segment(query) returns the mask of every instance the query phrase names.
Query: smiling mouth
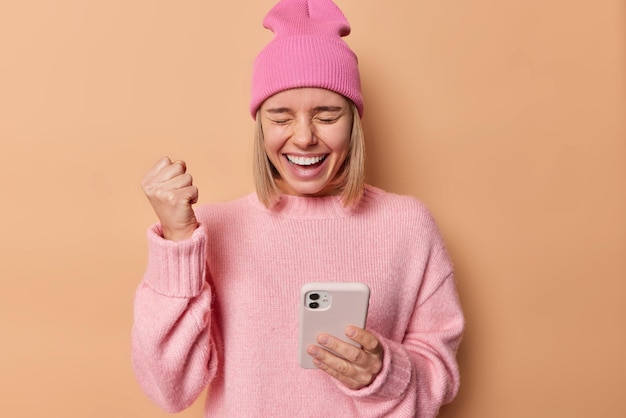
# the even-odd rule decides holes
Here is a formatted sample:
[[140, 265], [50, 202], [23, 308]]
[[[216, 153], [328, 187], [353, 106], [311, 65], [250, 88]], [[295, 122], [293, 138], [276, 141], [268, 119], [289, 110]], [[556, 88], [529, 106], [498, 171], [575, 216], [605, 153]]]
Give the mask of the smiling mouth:
[[290, 155], [286, 155], [287, 160], [292, 164], [305, 167], [310, 166], [317, 165], [321, 163], [326, 159], [327, 155], [311, 157], [303, 157]]

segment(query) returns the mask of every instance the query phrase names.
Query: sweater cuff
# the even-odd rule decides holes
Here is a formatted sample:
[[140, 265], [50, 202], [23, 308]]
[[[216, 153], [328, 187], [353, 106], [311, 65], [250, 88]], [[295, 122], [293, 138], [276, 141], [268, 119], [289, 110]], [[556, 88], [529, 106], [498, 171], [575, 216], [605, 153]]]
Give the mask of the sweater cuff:
[[191, 237], [185, 240], [177, 241], [167, 240], [163, 238], [162, 230], [160, 224], [155, 224], [148, 229], [148, 263], [144, 281], [148, 286], [158, 293], [171, 297], [191, 298], [200, 294], [205, 281], [206, 249], [207, 234], [205, 228], [201, 225], [193, 233]]
[[351, 390], [340, 383], [340, 387], [347, 395], [357, 398], [368, 398], [374, 400], [384, 400], [395, 399], [403, 396], [409, 386], [411, 380], [412, 364], [410, 356], [407, 350], [401, 344], [391, 340], [386, 339], [375, 333], [383, 347], [384, 352], [382, 369], [371, 384], [363, 388], [356, 390]]

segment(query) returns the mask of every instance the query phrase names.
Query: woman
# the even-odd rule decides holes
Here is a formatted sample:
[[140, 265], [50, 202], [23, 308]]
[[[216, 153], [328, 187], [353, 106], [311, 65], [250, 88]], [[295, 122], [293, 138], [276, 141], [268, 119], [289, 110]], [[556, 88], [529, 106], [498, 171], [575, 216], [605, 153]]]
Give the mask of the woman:
[[[149, 230], [149, 259], [146, 273], [136, 293], [133, 333], [133, 366], [144, 391], [163, 409], [174, 412], [187, 408], [207, 386], [205, 416], [246, 417], [364, 416], [435, 417], [441, 405], [452, 400], [458, 391], [459, 377], [455, 356], [463, 329], [463, 318], [454, 283], [453, 269], [436, 226], [426, 207], [413, 198], [388, 193], [363, 183], [362, 97], [356, 56], [341, 38], [350, 32], [349, 23], [331, 0], [282, 0], [267, 15], [263, 24], [276, 35], [255, 60], [250, 110], [258, 125], [255, 146], [255, 193], [230, 202], [203, 205], [193, 210], [198, 194], [184, 162], [163, 158], [147, 173], [142, 186], [160, 221]], [[348, 326], [345, 336], [360, 344], [360, 348], [323, 333], [307, 350], [318, 370], [303, 369], [296, 363], [299, 290], [304, 283], [323, 281], [364, 282], [372, 289], [366, 329]]]

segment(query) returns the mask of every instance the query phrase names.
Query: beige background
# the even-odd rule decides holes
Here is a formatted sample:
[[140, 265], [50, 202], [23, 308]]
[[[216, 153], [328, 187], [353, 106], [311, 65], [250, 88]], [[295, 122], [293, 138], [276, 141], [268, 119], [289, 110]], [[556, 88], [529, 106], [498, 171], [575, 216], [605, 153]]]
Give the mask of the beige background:
[[[626, 110], [625, 9], [623, 1], [574, 2], [565, 0], [471, 1], [337, 0], [354, 27], [349, 42], [360, 58], [365, 98], [370, 182], [391, 191], [415, 195], [428, 204], [436, 216], [457, 266], [458, 286], [467, 317], [467, 333], [459, 354], [463, 380], [458, 400], [443, 409], [441, 417], [483, 418], [572, 417], [625, 417], [626, 363]], [[166, 417], [139, 391], [130, 366], [130, 334], [133, 294], [146, 262], [145, 230], [155, 219], [138, 186], [143, 175], [162, 154], [186, 160], [200, 190], [201, 203], [229, 199], [251, 191], [251, 119], [247, 113], [251, 60], [271, 36], [259, 24], [274, 0], [239, 2], [176, 1], [26, 1], [0, 3], [0, 232], [0, 330], [0, 385], [2, 417]], [[201, 417], [201, 399], [180, 417]]]

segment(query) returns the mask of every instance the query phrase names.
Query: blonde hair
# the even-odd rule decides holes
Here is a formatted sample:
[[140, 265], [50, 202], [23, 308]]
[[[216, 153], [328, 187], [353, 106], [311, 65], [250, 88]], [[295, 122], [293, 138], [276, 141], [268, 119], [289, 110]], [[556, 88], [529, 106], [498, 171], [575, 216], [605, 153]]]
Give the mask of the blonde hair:
[[[352, 207], [357, 205], [363, 195], [365, 171], [365, 147], [363, 130], [357, 107], [350, 101], [353, 121], [351, 133], [349, 153], [334, 182], [340, 190], [342, 202], [345, 207]], [[264, 140], [260, 112], [257, 110], [254, 144], [253, 173], [256, 190], [259, 199], [266, 207], [270, 208], [278, 202], [281, 192], [275, 180], [279, 175], [267, 156], [264, 147]]]

